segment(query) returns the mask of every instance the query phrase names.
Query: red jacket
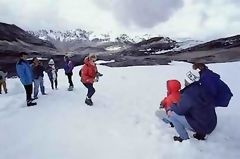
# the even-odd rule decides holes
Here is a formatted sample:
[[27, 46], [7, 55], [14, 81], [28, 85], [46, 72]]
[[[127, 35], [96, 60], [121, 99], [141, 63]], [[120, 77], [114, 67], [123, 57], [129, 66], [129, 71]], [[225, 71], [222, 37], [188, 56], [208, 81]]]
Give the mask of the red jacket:
[[81, 75], [81, 81], [84, 83], [89, 83], [93, 84], [94, 82], [95, 77], [96, 79], [97, 69], [96, 64], [93, 62], [89, 61], [89, 60], [88, 56], [86, 59], [85, 57], [84, 63], [85, 63], [83, 67], [82, 66]]
[[178, 103], [180, 100], [180, 95], [181, 83], [177, 80], [168, 80], [167, 83], [167, 88], [168, 92], [167, 93], [167, 97], [165, 97], [161, 103], [161, 104], [166, 110], [170, 108], [171, 107], [173, 103]]

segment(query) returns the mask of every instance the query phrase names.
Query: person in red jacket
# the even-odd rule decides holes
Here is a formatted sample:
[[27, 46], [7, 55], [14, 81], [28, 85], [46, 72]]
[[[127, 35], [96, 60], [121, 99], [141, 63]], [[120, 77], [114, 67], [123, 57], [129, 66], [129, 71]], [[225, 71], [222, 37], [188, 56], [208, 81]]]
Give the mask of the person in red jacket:
[[180, 100], [180, 95], [181, 83], [177, 80], [168, 80], [167, 83], [167, 97], [164, 98], [161, 103], [161, 108], [165, 108], [165, 110], [167, 110], [171, 107], [173, 103], [178, 103]]
[[[180, 94], [181, 87], [181, 83], [177, 80], [168, 80], [166, 84], [167, 88], [167, 97], [166, 97], [162, 100], [160, 105], [160, 110], [158, 111], [156, 113], [157, 116], [161, 118], [164, 122], [171, 125], [171, 127], [174, 127], [172, 123], [168, 120], [167, 116], [166, 111], [170, 109], [170, 108], [174, 103], [178, 103], [180, 100], [181, 92]], [[161, 109], [165, 109], [165, 111], [162, 111]]]
[[97, 68], [95, 62], [97, 60], [97, 56], [94, 54], [90, 54], [89, 56], [85, 58], [84, 63], [84, 65], [81, 70], [81, 81], [83, 84], [88, 90], [87, 96], [85, 102], [87, 105], [92, 106], [93, 104], [91, 98], [95, 92], [93, 85], [94, 82], [97, 82], [97, 75], [98, 73]]

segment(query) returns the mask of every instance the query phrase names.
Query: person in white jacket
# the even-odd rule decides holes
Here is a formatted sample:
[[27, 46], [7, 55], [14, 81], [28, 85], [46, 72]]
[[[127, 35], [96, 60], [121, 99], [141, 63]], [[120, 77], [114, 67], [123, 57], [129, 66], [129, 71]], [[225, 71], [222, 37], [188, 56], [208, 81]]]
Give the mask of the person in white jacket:
[[49, 59], [51, 60], [49, 61], [47, 70], [46, 70], [50, 81], [51, 83], [51, 87], [54, 91], [54, 86], [56, 90], [58, 87], [57, 75], [57, 71], [58, 71], [55, 65], [55, 63], [53, 59]]

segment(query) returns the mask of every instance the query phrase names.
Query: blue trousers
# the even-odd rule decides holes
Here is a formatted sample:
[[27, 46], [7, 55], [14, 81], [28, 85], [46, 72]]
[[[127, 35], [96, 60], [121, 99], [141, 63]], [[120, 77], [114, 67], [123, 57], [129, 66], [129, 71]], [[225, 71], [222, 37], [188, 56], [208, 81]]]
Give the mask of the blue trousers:
[[87, 97], [90, 98], [92, 97], [95, 92], [95, 90], [93, 86], [93, 84], [87, 83], [83, 83], [83, 84], [88, 90]]
[[44, 94], [45, 94], [45, 89], [43, 81], [43, 77], [39, 77], [38, 79], [34, 79], [34, 98], [38, 96], [39, 88], [40, 86], [41, 93]]
[[169, 117], [169, 121], [171, 121], [180, 137], [184, 140], [190, 139], [189, 138], [188, 134], [186, 130], [187, 129], [193, 131], [194, 131], [192, 127], [190, 126], [185, 117], [186, 116], [181, 116], [177, 114], [174, 111], [173, 114]]

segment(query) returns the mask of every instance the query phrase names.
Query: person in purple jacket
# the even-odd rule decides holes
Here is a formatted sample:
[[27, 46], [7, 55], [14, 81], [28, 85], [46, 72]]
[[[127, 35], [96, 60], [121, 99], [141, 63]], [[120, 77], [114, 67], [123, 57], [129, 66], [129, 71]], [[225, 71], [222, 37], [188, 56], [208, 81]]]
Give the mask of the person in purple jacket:
[[65, 63], [64, 66], [65, 74], [68, 78], [69, 86], [68, 90], [71, 91], [72, 91], [74, 87], [72, 79], [74, 66], [72, 61], [70, 60], [69, 56], [66, 55], [64, 58]]
[[189, 71], [185, 80], [186, 87], [181, 91], [181, 98], [179, 102], [172, 105], [167, 111], [168, 117], [174, 126], [179, 136], [173, 136], [174, 141], [178, 141], [181, 142], [185, 140], [189, 139], [189, 134], [188, 136], [187, 129], [196, 133], [192, 136], [199, 140], [204, 140], [206, 135], [212, 133], [215, 128], [217, 124], [217, 116], [215, 110], [215, 104], [211, 96], [209, 96], [204, 87], [198, 81], [200, 76], [192, 73], [194, 71]]

